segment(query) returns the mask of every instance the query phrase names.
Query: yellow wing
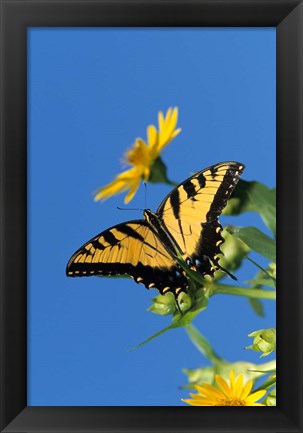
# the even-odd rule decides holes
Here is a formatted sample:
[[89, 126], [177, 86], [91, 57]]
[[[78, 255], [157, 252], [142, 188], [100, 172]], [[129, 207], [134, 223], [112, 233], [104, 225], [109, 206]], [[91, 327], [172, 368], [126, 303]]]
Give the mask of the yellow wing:
[[137, 283], [143, 283], [148, 289], [154, 287], [158, 289], [162, 295], [170, 290], [176, 297], [180, 291], [186, 291], [188, 285], [187, 280], [173, 259], [166, 250], [160, 241], [157, 235], [145, 220], [138, 220], [123, 223], [115, 226], [103, 232], [86, 243], [72, 256], [68, 263], [66, 271], [67, 276], [75, 277], [80, 276], [105, 275], [118, 275], [127, 274], [133, 277]]
[[221, 234], [223, 228], [218, 221], [219, 217], [239, 179], [245, 167], [244, 164], [236, 162], [223, 162], [205, 169], [195, 174], [176, 187], [163, 201], [158, 209], [157, 214], [166, 230], [174, 239], [184, 259], [190, 267], [197, 270], [203, 275], [212, 275], [219, 267], [225, 271], [218, 263], [218, 256], [221, 252], [220, 247], [224, 240]]

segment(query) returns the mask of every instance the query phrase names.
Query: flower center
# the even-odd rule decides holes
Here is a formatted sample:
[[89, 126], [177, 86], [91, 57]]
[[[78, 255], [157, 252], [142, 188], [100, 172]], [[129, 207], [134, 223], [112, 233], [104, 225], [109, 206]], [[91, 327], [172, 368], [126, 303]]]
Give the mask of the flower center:
[[245, 402], [243, 400], [233, 399], [217, 399], [218, 404], [215, 406], [245, 406]]
[[149, 156], [145, 143], [140, 140], [137, 140], [133, 146], [125, 155], [126, 161], [130, 164], [135, 166], [142, 165], [149, 165]]

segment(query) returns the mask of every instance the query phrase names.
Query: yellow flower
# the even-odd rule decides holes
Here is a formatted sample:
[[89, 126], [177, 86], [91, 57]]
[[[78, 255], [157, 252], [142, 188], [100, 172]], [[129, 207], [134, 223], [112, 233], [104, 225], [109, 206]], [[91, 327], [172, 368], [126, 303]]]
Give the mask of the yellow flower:
[[253, 382], [252, 380], [248, 381], [244, 387], [243, 382], [243, 376], [242, 374], [235, 378], [233, 369], [230, 373], [230, 385], [219, 375], [215, 375], [216, 381], [219, 387], [219, 389], [211, 385], [205, 384], [201, 386], [196, 385], [195, 387], [199, 394], [189, 394], [194, 400], [182, 400], [187, 403], [194, 406], [264, 406], [262, 403], [255, 403], [266, 394], [266, 390], [260, 390], [250, 394], [252, 388]]
[[160, 155], [163, 148], [175, 137], [180, 133], [181, 129], [175, 129], [177, 124], [178, 116], [178, 107], [172, 108], [170, 107], [167, 111], [165, 118], [162, 112], [158, 112], [158, 131], [154, 125], [147, 126], [147, 143], [141, 138], [137, 138], [131, 149], [125, 153], [125, 162], [129, 165], [133, 167], [116, 176], [112, 182], [105, 186], [98, 189], [95, 196], [95, 201], [107, 199], [113, 195], [129, 190], [124, 200], [126, 204], [133, 198], [139, 186], [141, 180], [147, 181], [150, 176], [152, 167], [155, 161]]

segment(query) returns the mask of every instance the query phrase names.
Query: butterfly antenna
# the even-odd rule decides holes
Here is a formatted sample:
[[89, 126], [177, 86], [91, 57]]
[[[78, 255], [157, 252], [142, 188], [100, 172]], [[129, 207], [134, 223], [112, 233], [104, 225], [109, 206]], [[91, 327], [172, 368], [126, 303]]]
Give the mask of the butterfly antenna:
[[137, 208], [122, 208], [118, 206], [117, 207], [118, 210], [122, 210], [127, 211], [125, 210], [129, 211], [127, 210], [136, 211], [143, 211], [143, 209]]
[[145, 194], [145, 210], [147, 207], [147, 186], [146, 182], [144, 182]]

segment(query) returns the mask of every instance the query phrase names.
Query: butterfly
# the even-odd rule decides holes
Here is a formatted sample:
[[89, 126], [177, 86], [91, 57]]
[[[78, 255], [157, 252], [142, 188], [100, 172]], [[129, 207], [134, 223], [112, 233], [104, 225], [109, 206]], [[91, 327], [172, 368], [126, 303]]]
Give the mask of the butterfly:
[[144, 219], [123, 222], [104, 231], [87, 242], [73, 254], [67, 265], [66, 272], [67, 276], [74, 277], [101, 275], [109, 276], [126, 274], [130, 276], [138, 283], [144, 284], [147, 289], [156, 288], [162, 294], [172, 292], [177, 302], [178, 295], [182, 292], [187, 292], [189, 284], [185, 273], [178, 263], [177, 256], [180, 255], [189, 268], [194, 270], [203, 276], [208, 275], [213, 276], [215, 271], [219, 269], [231, 274], [219, 265], [219, 256], [222, 252], [220, 248], [224, 240], [221, 233], [222, 227], [219, 222], [218, 218], [231, 195], [245, 167], [244, 164], [236, 162], [222, 162], [207, 168], [196, 173], [174, 188], [164, 199], [155, 213], [148, 209], [143, 210]]

